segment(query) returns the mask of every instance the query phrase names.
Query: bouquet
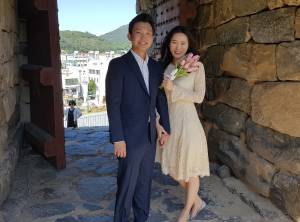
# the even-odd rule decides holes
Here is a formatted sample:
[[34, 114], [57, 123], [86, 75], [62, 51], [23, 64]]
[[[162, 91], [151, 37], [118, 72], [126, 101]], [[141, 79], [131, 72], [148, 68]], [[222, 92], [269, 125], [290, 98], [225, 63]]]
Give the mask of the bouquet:
[[190, 73], [198, 70], [199, 66], [199, 60], [200, 56], [198, 55], [193, 55], [192, 53], [188, 53], [190, 54], [187, 54], [186, 58], [182, 60], [179, 64], [177, 64], [175, 69], [169, 74], [167, 76], [170, 80], [174, 80], [178, 78], [186, 76]]
[[[166, 75], [166, 78], [170, 80], [174, 80], [178, 78], [186, 76], [190, 73], [198, 70], [199, 66], [199, 60], [200, 56], [198, 55], [193, 55], [192, 53], [188, 53], [190, 54], [187, 54], [186, 58], [182, 60], [179, 64], [177, 64], [175, 69], [169, 74]], [[163, 87], [161, 84], [160, 88], [162, 89]]]

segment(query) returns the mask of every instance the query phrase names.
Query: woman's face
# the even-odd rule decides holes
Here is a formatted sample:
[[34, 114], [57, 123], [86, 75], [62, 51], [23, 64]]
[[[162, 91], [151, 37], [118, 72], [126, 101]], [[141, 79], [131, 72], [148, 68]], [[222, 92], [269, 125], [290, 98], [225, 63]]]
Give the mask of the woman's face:
[[170, 43], [170, 51], [173, 57], [173, 59], [178, 60], [182, 59], [185, 55], [187, 52], [189, 45], [188, 39], [186, 35], [183, 33], [175, 33], [172, 37]]

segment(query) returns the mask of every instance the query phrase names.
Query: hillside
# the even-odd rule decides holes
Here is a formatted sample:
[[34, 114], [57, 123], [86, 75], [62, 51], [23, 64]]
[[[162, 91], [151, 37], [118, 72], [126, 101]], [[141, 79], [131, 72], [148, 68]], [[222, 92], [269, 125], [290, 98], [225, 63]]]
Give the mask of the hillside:
[[60, 41], [61, 49], [68, 52], [72, 52], [76, 50], [85, 52], [93, 50], [97, 50], [101, 52], [108, 51], [112, 51], [125, 50], [129, 49], [130, 45], [127, 36], [127, 26], [123, 26], [113, 31], [100, 36], [97, 36], [93, 34], [87, 32], [73, 31], [66, 30], [64, 31], [60, 31]]
[[127, 36], [128, 32], [128, 25], [124, 25], [115, 30], [100, 36], [101, 37], [104, 39], [108, 41], [115, 42], [120, 42], [118, 43], [124, 42], [128, 42]]

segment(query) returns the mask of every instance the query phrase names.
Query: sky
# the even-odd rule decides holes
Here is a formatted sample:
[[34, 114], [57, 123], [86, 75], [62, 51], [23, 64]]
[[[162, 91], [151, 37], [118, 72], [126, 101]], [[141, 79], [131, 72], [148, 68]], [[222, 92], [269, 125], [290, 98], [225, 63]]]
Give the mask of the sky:
[[89, 32], [93, 34], [100, 35], [114, 30], [121, 26], [129, 23], [132, 18], [136, 15], [136, 0], [58, 0], [59, 18], [59, 30], [67, 30]]

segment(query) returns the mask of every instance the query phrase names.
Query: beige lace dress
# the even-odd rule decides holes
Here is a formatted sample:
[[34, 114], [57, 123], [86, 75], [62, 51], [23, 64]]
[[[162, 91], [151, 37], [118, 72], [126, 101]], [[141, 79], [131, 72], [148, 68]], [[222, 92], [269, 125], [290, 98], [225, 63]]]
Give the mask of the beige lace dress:
[[[200, 103], [203, 101], [205, 94], [205, 72], [202, 63], [199, 70], [188, 75], [174, 80], [174, 87], [172, 92], [166, 92], [167, 95], [171, 132], [169, 139], [162, 150], [159, 145], [157, 145], [156, 156], [156, 161], [161, 163], [162, 172], [173, 177], [174, 179], [188, 181], [190, 177], [199, 176], [209, 176], [209, 165], [207, 145], [206, 137], [195, 107], [194, 103]], [[169, 64], [165, 71], [165, 75], [175, 69], [175, 65]]]

